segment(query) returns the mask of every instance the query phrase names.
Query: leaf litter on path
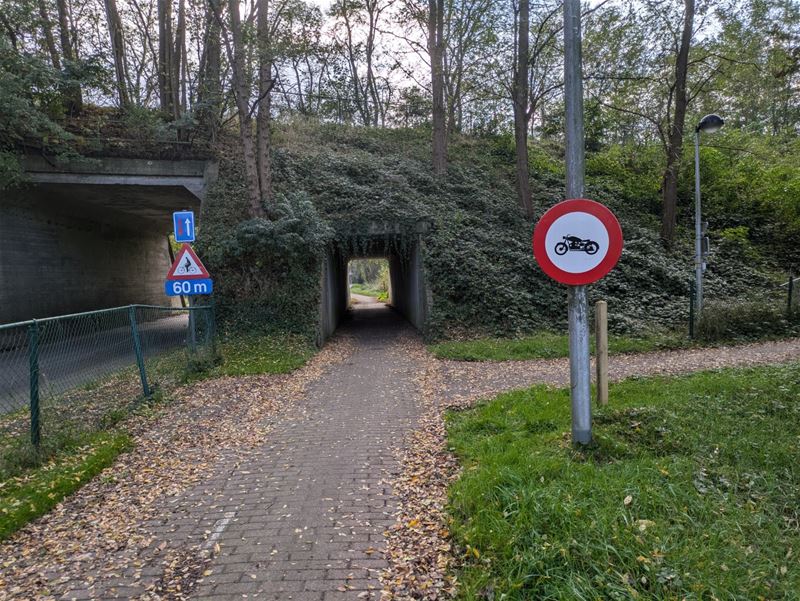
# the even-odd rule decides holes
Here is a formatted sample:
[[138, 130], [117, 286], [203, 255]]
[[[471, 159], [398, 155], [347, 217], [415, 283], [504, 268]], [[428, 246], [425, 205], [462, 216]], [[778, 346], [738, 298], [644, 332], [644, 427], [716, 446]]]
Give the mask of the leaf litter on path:
[[133, 450], [120, 456], [117, 461], [84, 487], [0, 545], [0, 598], [33, 600], [106, 598], [185, 599], [206, 568], [209, 554], [190, 546], [172, 548], [149, 532], [145, 524], [157, 519], [163, 506], [212, 474], [223, 455], [226, 463], [233, 457], [242, 456], [263, 444], [269, 430], [269, 419], [301, 398], [307, 385], [321, 376], [330, 366], [343, 361], [352, 351], [352, 341], [338, 336], [305, 366], [291, 374], [230, 377], [208, 380], [181, 388], [172, 395], [173, 401], [152, 417], [138, 417], [127, 425], [136, 443]]

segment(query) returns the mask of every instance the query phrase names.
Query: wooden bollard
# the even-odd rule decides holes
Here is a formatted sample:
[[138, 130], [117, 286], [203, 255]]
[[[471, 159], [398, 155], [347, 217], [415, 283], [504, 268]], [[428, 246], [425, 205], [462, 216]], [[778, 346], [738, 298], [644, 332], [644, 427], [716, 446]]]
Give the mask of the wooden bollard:
[[596, 302], [595, 307], [595, 331], [596, 353], [596, 370], [597, 376], [596, 380], [597, 398], [598, 405], [608, 405], [608, 342], [607, 319], [607, 303], [601, 300]]

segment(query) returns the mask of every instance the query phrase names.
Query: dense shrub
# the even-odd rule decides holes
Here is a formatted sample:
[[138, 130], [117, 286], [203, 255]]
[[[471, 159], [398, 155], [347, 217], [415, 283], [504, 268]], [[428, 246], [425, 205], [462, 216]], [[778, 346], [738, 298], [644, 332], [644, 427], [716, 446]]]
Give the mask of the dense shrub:
[[785, 336], [792, 334], [797, 334], [800, 330], [800, 319], [794, 318], [787, 318], [786, 308], [772, 303], [753, 301], [748, 302], [724, 303], [719, 301], [706, 305], [698, 324], [697, 335], [700, 340], [710, 342], [743, 339], [750, 339]]
[[297, 192], [276, 195], [274, 210], [275, 219], [246, 219], [246, 193], [238, 168], [231, 162], [223, 161], [224, 175], [211, 190], [204, 206], [203, 228], [199, 237], [199, 245], [205, 261], [215, 278], [215, 296], [219, 320], [227, 330], [254, 332], [290, 332], [314, 339], [316, 335], [320, 259], [331, 237], [331, 231], [305, 193]]

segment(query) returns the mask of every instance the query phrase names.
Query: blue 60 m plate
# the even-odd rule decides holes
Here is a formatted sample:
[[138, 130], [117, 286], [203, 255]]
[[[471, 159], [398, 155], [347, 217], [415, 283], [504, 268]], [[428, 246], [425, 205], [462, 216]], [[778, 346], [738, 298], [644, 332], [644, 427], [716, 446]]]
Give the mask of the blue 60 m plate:
[[205, 295], [211, 294], [213, 290], [213, 281], [210, 279], [193, 279], [191, 280], [169, 280], [165, 282], [165, 291], [167, 296], [182, 296]]

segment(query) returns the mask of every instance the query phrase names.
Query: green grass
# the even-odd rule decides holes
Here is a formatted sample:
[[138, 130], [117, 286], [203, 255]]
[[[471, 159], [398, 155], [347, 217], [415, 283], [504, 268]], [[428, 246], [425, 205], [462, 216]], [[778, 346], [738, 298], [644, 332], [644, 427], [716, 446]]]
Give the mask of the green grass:
[[286, 335], [255, 335], [231, 338], [220, 343], [219, 352], [222, 359], [219, 364], [203, 370], [198, 375], [203, 378], [227, 376], [240, 376], [262, 374], [280, 374], [290, 372], [301, 367], [315, 354], [316, 350], [311, 343], [304, 338]]
[[388, 292], [376, 289], [360, 284], [352, 284], [350, 287], [351, 292], [358, 294], [375, 298], [378, 300], [383, 302], [388, 301]]
[[635, 379], [611, 386], [611, 404], [595, 414], [595, 445], [581, 452], [569, 445], [569, 392], [538, 387], [501, 396], [470, 411], [448, 415], [449, 441], [466, 469], [450, 491], [451, 531], [464, 564], [458, 575], [461, 599], [709, 599], [797, 599], [800, 586], [800, 387], [800, 365], [702, 373], [688, 377]]
[[65, 450], [44, 465], [21, 476], [0, 481], [0, 540], [6, 538], [30, 521], [44, 514], [66, 497], [71, 494], [108, 466], [112, 464], [118, 455], [132, 446], [131, 438], [125, 433], [113, 431], [94, 433], [85, 437], [81, 445]]
[[[568, 335], [543, 331], [523, 338], [506, 339], [488, 338], [463, 341], [451, 341], [430, 345], [429, 349], [437, 358], [467, 361], [497, 361], [568, 357]], [[682, 336], [661, 334], [645, 338], [637, 338], [609, 335], [609, 353], [616, 354], [683, 348], [691, 345], [691, 341]], [[594, 337], [590, 342], [594, 353]]]

